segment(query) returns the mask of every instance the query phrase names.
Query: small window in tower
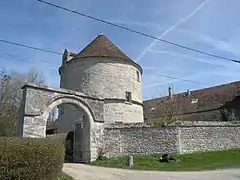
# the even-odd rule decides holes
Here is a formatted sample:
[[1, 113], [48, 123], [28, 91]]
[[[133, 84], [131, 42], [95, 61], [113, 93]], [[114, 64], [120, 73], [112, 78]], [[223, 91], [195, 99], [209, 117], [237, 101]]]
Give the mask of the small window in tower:
[[137, 72], [137, 80], [140, 81], [140, 75], [139, 71], [135, 71]]
[[132, 103], [132, 97], [131, 92], [129, 92], [127, 91], [125, 95], [126, 97], [126, 102], [131, 103]]

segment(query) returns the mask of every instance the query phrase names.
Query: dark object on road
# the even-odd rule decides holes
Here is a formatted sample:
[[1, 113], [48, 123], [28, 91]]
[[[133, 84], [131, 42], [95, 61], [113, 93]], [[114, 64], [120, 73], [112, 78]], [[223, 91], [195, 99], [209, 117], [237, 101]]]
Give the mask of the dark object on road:
[[160, 158], [160, 160], [158, 161], [162, 162], [166, 162], [177, 161], [175, 160], [177, 159], [172, 156], [168, 154], [163, 154]]

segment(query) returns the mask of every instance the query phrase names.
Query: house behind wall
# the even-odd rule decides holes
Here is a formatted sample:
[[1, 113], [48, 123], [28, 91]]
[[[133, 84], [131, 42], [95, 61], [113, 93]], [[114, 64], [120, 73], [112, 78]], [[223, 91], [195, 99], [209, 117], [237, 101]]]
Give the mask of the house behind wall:
[[198, 90], [183, 92], [184, 93], [175, 94], [164, 97], [144, 101], [144, 116], [145, 122], [150, 123], [154, 121], [167, 119], [165, 111], [166, 109], [171, 107], [173, 104], [177, 107], [174, 108], [173, 117], [178, 120], [191, 121], [219, 121], [238, 120], [240, 117], [240, 81], [236, 81], [238, 82], [234, 82], [213, 87]]

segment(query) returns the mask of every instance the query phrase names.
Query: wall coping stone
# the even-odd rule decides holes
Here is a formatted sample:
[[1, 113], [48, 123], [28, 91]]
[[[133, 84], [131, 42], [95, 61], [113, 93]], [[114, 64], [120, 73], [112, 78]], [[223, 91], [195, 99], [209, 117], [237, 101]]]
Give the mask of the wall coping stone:
[[86, 98], [100, 101], [104, 101], [104, 99], [96, 96], [94, 97], [92, 97], [88, 96], [81, 92], [67, 89], [61, 88], [56, 88], [43, 85], [39, 85], [31, 83], [27, 83], [20, 89], [23, 89], [27, 87], [29, 87], [35, 89], [43, 89], [41, 90], [56, 92], [64, 94], [73, 95]]
[[172, 125], [185, 126], [226, 126], [231, 125], [229, 126], [236, 125], [240, 125], [240, 121], [230, 121], [226, 122], [220, 121], [180, 121], [180, 124], [174, 124]]
[[236, 123], [236, 124], [232, 122], [233, 123], [227, 122], [216, 122], [218, 123], [212, 122], [207, 122], [209, 123], [203, 122], [185, 122], [185, 124], [177, 125], [171, 125], [163, 126], [151, 125], [144, 123], [109, 123], [104, 125], [104, 128], [107, 129], [118, 129], [135, 128], [163, 128], [170, 129], [174, 128], [189, 127], [225, 127], [240, 127], [240, 122]]
[[[103, 127], [106, 129], [115, 129], [130, 128], [160, 128], [158, 127], [164, 128], [169, 128], [170, 126], [168, 127], [167, 126], [165, 127], [153, 125], [151, 125], [144, 123], [110, 123], [108, 124], [107, 124]], [[177, 127], [175, 126], [171, 126], [172, 127]]]

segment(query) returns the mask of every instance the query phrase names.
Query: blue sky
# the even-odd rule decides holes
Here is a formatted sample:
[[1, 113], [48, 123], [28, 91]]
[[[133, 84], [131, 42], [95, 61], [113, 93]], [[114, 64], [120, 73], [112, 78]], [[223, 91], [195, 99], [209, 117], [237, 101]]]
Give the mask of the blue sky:
[[[143, 84], [143, 98], [148, 99], [154, 97], [166, 95], [168, 86], [172, 86], [174, 92], [178, 92], [202, 88], [239, 80], [240, 78], [240, 64], [213, 58], [179, 48], [119, 29], [84, 18], [80, 16], [45, 5], [34, 0], [4, 0], [0, 2], [0, 39], [3, 39], [59, 52], [63, 52], [65, 48], [73, 52], [78, 52], [99, 34], [102, 32], [114, 43], [118, 46], [129, 56], [143, 67], [144, 73], [142, 78]], [[205, 51], [229, 58], [240, 59], [240, 30], [239, 11], [240, 1], [238, 0], [160, 0], [143, 1], [135, 0], [96, 0], [48, 0], [50, 2], [116, 23], [142, 32], [187, 46]], [[35, 67], [44, 73], [48, 84], [51, 86], [59, 87], [59, 81], [58, 68], [61, 63], [61, 56], [38, 51], [0, 43], [0, 58], [1, 68], [5, 68], [9, 71], [15, 71], [22, 72], [26, 71], [30, 68]], [[160, 76], [162, 74], [203, 83], [192, 83], [164, 77]]]

